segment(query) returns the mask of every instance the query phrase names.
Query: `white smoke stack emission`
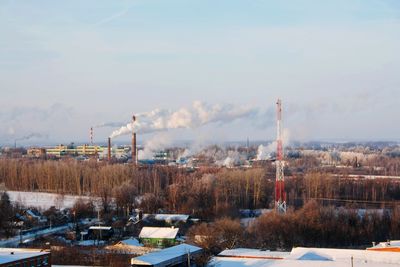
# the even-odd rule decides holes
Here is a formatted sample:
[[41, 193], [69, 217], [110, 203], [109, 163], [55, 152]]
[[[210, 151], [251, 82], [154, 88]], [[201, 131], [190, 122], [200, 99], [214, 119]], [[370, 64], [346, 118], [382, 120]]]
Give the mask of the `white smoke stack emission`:
[[135, 122], [131, 122], [123, 126], [111, 133], [110, 137], [113, 138], [123, 135], [131, 134], [133, 131], [139, 134], [153, 133], [159, 131], [165, 131], [170, 129], [187, 128], [197, 128], [212, 123], [225, 124], [240, 119], [254, 120], [255, 118], [265, 120], [270, 120], [269, 116], [262, 112], [259, 108], [249, 107], [241, 107], [233, 105], [209, 105], [196, 101], [190, 108], [182, 108], [176, 111], [156, 109], [150, 112], [138, 114]]

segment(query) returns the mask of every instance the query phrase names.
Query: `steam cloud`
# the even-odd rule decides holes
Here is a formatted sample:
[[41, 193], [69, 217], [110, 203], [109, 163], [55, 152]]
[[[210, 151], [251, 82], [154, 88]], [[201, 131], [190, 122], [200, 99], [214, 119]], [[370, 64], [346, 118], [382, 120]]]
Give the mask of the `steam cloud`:
[[105, 122], [94, 126], [94, 128], [98, 128], [113, 127], [119, 127], [125, 123], [121, 122]]
[[[271, 154], [276, 151], [277, 147], [277, 143], [278, 142], [274, 141], [273, 142], [266, 146], [262, 145], [259, 146], [257, 152], [257, 160], [265, 160], [271, 158]], [[282, 136], [283, 140], [283, 145], [285, 146], [289, 144], [290, 137], [289, 130], [285, 128], [284, 127]]]
[[[238, 119], [252, 119], [263, 115], [259, 108], [241, 107], [230, 105], [209, 105], [199, 102], [194, 102], [190, 108], [182, 108], [176, 111], [164, 110], [156, 109], [150, 112], [146, 113], [137, 114], [135, 123], [129, 123], [115, 131], [109, 136], [112, 138], [132, 133], [134, 131], [142, 134], [160, 131], [165, 131], [170, 129], [189, 128], [197, 128], [212, 123], [216, 123], [223, 124], [231, 122]], [[265, 116], [262, 120], [269, 120]]]

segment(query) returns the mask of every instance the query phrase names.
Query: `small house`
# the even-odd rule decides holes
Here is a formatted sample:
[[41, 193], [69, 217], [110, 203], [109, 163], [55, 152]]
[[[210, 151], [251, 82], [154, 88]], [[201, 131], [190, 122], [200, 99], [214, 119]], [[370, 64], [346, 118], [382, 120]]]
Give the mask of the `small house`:
[[167, 247], [175, 245], [178, 243], [177, 238], [179, 228], [173, 228], [175, 227], [170, 228], [166, 227], [143, 227], [139, 235], [140, 242], [146, 246], [157, 247]]
[[91, 226], [88, 231], [88, 233], [87, 235], [89, 239], [96, 240], [108, 240], [114, 235], [114, 231], [112, 227], [106, 226]]

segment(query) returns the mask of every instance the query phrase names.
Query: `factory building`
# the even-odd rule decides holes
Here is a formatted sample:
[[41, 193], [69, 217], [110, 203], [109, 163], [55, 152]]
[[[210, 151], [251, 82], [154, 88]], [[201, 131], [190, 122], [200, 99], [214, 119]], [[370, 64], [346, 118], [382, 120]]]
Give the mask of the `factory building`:
[[[65, 156], [74, 156], [72, 157], [81, 156], [99, 156], [101, 159], [107, 151], [107, 147], [91, 145], [83, 145], [75, 146], [73, 144], [69, 145], [59, 145], [55, 147], [50, 148], [46, 148], [46, 156], [51, 157], [57, 157], [57, 158]], [[129, 147], [116, 147], [111, 149], [111, 153], [117, 157], [121, 155], [128, 154], [129, 152]]]
[[46, 149], [42, 148], [31, 148], [27, 149], [27, 156], [33, 158], [45, 158], [46, 156]]
[[70, 156], [91, 155], [95, 155], [103, 152], [104, 148], [100, 146], [92, 146], [86, 145], [76, 146], [72, 145], [61, 145], [51, 148], [47, 148], [46, 151], [46, 155], [49, 156], [61, 157], [70, 155]]

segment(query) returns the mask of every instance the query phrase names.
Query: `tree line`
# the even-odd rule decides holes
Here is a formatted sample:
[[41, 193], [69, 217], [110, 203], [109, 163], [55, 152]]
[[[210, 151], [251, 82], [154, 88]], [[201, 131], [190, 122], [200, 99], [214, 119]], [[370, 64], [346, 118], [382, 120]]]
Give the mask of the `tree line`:
[[[0, 181], [9, 190], [50, 192], [62, 194], [85, 195], [99, 196], [102, 200], [103, 209], [106, 213], [113, 198], [118, 211], [122, 213], [135, 207], [140, 207], [146, 212], [155, 212], [160, 209], [176, 212], [190, 214], [206, 219], [224, 216], [237, 216], [239, 209], [250, 209], [271, 208], [274, 204], [275, 173], [272, 164], [255, 168], [245, 169], [208, 168], [189, 170], [165, 166], [153, 166], [136, 168], [131, 165], [115, 164], [100, 164], [96, 162], [58, 161], [49, 161], [10, 159], [0, 159]], [[334, 200], [356, 201], [361, 206], [376, 203], [373, 207], [388, 207], [400, 199], [400, 181], [393, 179], [346, 179], [333, 176], [329, 173], [311, 168], [299, 171], [296, 166], [287, 168], [286, 188], [288, 205], [297, 209], [302, 207], [305, 202], [314, 199], [323, 201]], [[330, 202], [326, 204], [340, 205], [340, 202]]]
[[212, 223], [201, 223], [190, 228], [187, 234], [188, 241], [202, 247], [211, 255], [215, 255], [225, 249], [231, 249], [241, 247], [276, 250], [289, 250], [297, 246], [335, 248], [364, 248], [371, 247], [373, 242], [384, 242], [389, 239], [400, 239], [400, 208], [396, 207], [392, 212], [385, 211], [383, 212], [371, 211], [361, 214], [357, 209], [347, 208], [338, 209], [332, 206], [323, 206], [314, 201], [308, 201], [301, 209], [295, 210], [291, 209], [285, 214], [279, 214], [274, 211], [267, 213], [256, 219], [246, 227], [237, 219], [221, 218]]

